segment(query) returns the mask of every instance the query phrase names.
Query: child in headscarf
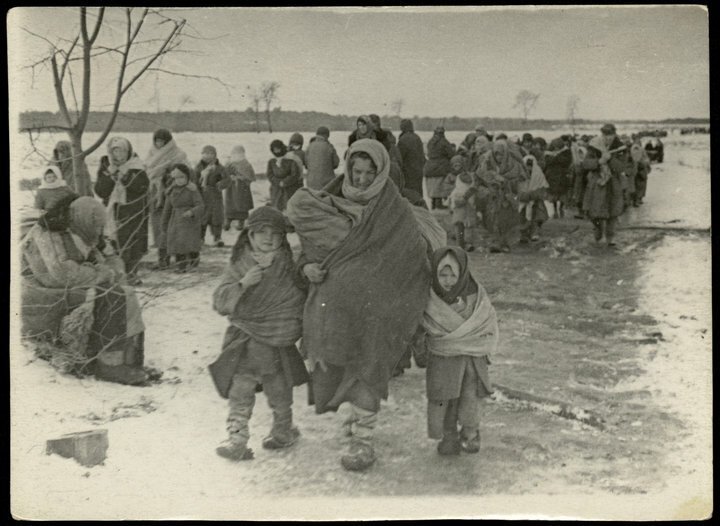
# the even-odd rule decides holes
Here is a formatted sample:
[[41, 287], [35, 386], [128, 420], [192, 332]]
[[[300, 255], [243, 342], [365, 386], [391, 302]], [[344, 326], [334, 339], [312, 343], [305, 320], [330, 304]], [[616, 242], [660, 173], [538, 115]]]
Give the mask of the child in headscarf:
[[249, 215], [247, 226], [238, 238], [221, 283], [213, 294], [213, 308], [220, 314], [228, 317], [231, 324], [225, 335], [222, 354], [209, 368], [219, 394], [229, 400], [229, 414], [227, 420], [228, 439], [216, 449], [217, 455], [236, 461], [253, 459], [253, 451], [247, 446], [249, 438], [249, 422], [255, 402], [255, 394], [260, 385], [273, 411], [273, 425], [269, 434], [262, 442], [263, 448], [272, 450], [289, 447], [297, 440], [300, 431], [292, 425], [292, 407], [293, 386], [305, 383], [309, 377], [295, 344], [302, 334], [302, 320], [305, 294], [295, 283], [295, 268], [290, 247], [286, 238], [288, 226], [282, 213], [269, 206], [262, 206]]
[[522, 230], [521, 239], [521, 243], [525, 243], [539, 240], [538, 231], [542, 225], [549, 217], [547, 209], [544, 201], [547, 196], [548, 183], [537, 159], [534, 155], [530, 154], [524, 157], [524, 161], [528, 170], [531, 174], [529, 179], [522, 181], [518, 184], [518, 192], [519, 210], [526, 225]]
[[488, 374], [489, 356], [496, 350], [499, 334], [496, 313], [483, 287], [476, 282], [470, 273], [467, 253], [456, 247], [443, 247], [434, 252], [432, 262], [432, 290], [422, 323], [426, 335], [425, 346], [428, 353], [426, 380], [428, 404], [428, 434], [430, 438], [439, 439], [438, 452], [442, 455], [456, 455], [463, 451], [469, 453], [477, 453], [480, 447], [479, 424], [479, 399], [492, 393]]
[[226, 171], [230, 178], [231, 182], [230, 186], [225, 190], [225, 217], [224, 230], [229, 230], [232, 222], [237, 220], [236, 227], [237, 230], [241, 230], [250, 210], [254, 209], [254, 204], [250, 184], [256, 180], [254, 169], [246, 158], [245, 149], [242, 145], [237, 145], [231, 151], [229, 161], [226, 167]]
[[288, 144], [288, 154], [292, 155], [298, 165], [300, 172], [303, 177], [305, 176], [306, 162], [305, 152], [303, 151], [304, 139], [300, 133], [293, 133]]
[[170, 174], [173, 179], [173, 184], [168, 191], [163, 212], [163, 229], [166, 238], [168, 254], [175, 255], [177, 266], [176, 273], [186, 273], [188, 262], [191, 269], [199, 264], [199, 254], [202, 242], [198, 234], [202, 225], [204, 206], [202, 197], [196, 185], [190, 181], [192, 171], [184, 164], [179, 163], [172, 167]]
[[71, 195], [78, 196], [75, 192], [69, 188], [66, 182], [63, 178], [60, 169], [56, 166], [50, 165], [46, 167], [41, 184], [36, 193], [34, 203], [35, 208], [46, 211], [52, 208], [64, 198]]
[[[456, 155], [451, 160], [451, 172], [448, 177], [454, 182], [454, 187], [450, 194], [449, 199], [450, 206], [452, 213], [452, 221], [455, 227], [456, 233], [456, 239], [459, 246], [469, 252], [474, 251], [474, 246], [470, 243], [466, 243], [465, 237], [466, 229], [471, 229], [476, 226], [477, 218], [477, 210], [475, 204], [475, 198], [476, 188], [473, 174], [465, 170], [465, 158], [461, 155]], [[472, 234], [472, 229], [468, 231]]]
[[199, 187], [203, 197], [205, 209], [200, 234], [203, 243], [209, 226], [217, 247], [223, 247], [222, 234], [222, 228], [224, 221], [223, 190], [230, 185], [230, 179], [225, 170], [218, 160], [215, 147], [208, 145], [203, 148], [201, 153], [202, 157], [195, 170], [199, 179]]
[[281, 211], [285, 210], [288, 201], [297, 190], [303, 186], [302, 175], [298, 164], [295, 157], [292, 153], [288, 154], [287, 148], [283, 142], [279, 140], [274, 140], [269, 147], [274, 157], [268, 161], [267, 170], [267, 177], [271, 184], [270, 191], [270, 204]]

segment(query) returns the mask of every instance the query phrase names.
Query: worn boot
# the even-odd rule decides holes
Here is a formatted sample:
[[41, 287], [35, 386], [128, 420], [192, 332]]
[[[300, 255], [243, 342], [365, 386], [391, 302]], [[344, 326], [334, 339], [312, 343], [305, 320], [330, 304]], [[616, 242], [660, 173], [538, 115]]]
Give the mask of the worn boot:
[[237, 431], [229, 430], [228, 438], [219, 445], [216, 449], [216, 453], [222, 457], [233, 461], [252, 460], [254, 457], [254, 453], [252, 449], [247, 446], [247, 438]]
[[352, 417], [352, 423], [351, 425], [352, 437], [349, 448], [346, 454], [341, 457], [341, 464], [346, 470], [353, 471], [363, 471], [369, 468], [377, 459], [372, 443], [374, 428], [376, 424], [377, 416], [376, 412], [365, 410], [351, 403]]
[[460, 447], [464, 452], [473, 454], [479, 452], [480, 448], [480, 439], [479, 430], [478, 430], [468, 438], [465, 437], [465, 433], [462, 434], [460, 441]]
[[450, 432], [446, 431], [443, 436], [442, 440], [438, 443], [437, 450], [440, 455], [445, 456], [455, 455], [459, 455], [461, 450], [461, 445], [459, 436], [457, 432]]

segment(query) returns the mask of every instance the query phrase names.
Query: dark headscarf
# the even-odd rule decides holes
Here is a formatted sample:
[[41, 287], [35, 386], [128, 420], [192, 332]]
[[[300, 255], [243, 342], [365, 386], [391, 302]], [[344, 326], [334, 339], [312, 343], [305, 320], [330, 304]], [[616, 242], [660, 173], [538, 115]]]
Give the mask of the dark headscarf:
[[285, 234], [294, 231], [292, 226], [281, 212], [268, 204], [255, 209], [250, 214], [246, 222], [245, 227], [238, 237], [232, 251], [231, 258], [231, 263], [238, 260], [245, 244], [249, 242], [248, 236], [250, 231], [256, 231], [265, 226], [269, 226], [283, 234], [282, 247], [290, 252], [290, 248]]
[[402, 119], [400, 125], [401, 134], [405, 133], [414, 132], [414, 126], [411, 120], [409, 119]]
[[159, 139], [163, 140], [165, 144], [167, 144], [173, 139], [172, 135], [170, 131], [166, 129], [159, 129], [154, 133], [153, 138], [153, 143], [158, 139]]
[[299, 133], [293, 133], [289, 141], [289, 144], [298, 145], [301, 147], [304, 145], [304, 140], [303, 136]]
[[271, 142], [270, 147], [271, 153], [276, 154], [273, 150], [277, 149], [282, 151], [280, 157], [284, 156], [287, 152], [287, 147], [281, 140], [277, 139]]
[[[470, 274], [468, 256], [466, 252], [459, 247], [451, 246], [446, 246], [435, 250], [432, 257], [432, 287], [434, 292], [444, 301], [449, 304], [454, 303], [460, 297], [464, 298], [478, 291], [477, 284]], [[441, 269], [438, 267], [440, 263], [449, 253], [455, 258], [459, 266], [459, 274], [458, 281], [450, 291], [446, 291], [439, 283], [438, 274]]]

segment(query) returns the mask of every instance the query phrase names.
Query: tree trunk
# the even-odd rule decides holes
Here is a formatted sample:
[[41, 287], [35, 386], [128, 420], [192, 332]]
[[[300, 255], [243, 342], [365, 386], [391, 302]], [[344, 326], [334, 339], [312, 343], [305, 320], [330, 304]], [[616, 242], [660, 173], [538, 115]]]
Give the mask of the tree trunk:
[[269, 132], [270, 133], [272, 133], [271, 116], [270, 111], [268, 110], [265, 111], [266, 115], [266, 118], [268, 126]]
[[92, 184], [87, 166], [84, 160], [82, 145], [82, 136], [78, 135], [70, 134], [70, 139], [72, 150], [73, 179], [72, 184], [68, 180], [68, 184], [79, 196], [93, 196]]

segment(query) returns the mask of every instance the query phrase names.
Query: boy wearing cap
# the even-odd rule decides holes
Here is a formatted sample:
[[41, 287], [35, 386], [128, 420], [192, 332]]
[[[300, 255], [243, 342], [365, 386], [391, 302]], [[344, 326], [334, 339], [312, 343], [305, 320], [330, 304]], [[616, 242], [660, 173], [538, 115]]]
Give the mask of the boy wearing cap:
[[219, 456], [235, 461], [253, 459], [253, 452], [248, 446], [250, 420], [257, 390], [263, 389], [273, 413], [273, 424], [269, 435], [261, 442], [265, 449], [280, 449], [293, 445], [300, 433], [292, 424], [292, 387], [307, 382], [308, 374], [295, 344], [302, 335], [302, 319], [305, 295], [293, 279], [296, 273], [291, 250], [286, 238], [288, 226], [282, 213], [269, 206], [263, 206], [252, 212], [232, 251], [230, 262], [213, 297], [213, 308], [220, 314], [227, 317], [231, 324], [226, 331], [220, 357], [209, 368], [220, 396], [229, 399], [229, 413], [227, 421], [228, 438], [215, 450]]

